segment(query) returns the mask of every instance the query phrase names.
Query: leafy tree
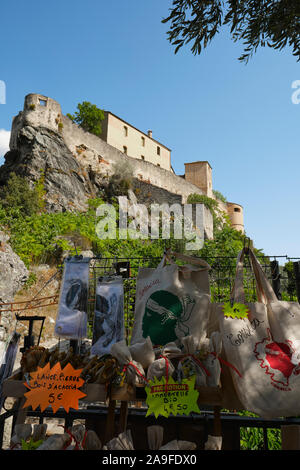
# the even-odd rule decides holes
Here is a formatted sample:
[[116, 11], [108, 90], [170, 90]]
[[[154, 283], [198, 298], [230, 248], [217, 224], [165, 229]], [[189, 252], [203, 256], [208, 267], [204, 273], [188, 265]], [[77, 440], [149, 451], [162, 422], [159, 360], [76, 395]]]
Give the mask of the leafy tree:
[[286, 262], [283, 268], [283, 273], [285, 273], [287, 277], [286, 289], [287, 293], [290, 297], [292, 297], [296, 295], [296, 282], [294, 270], [292, 261]]
[[104, 118], [104, 111], [88, 101], [81, 102], [77, 106], [78, 111], [75, 111], [75, 115], [67, 114], [70, 119], [81, 127], [86, 131], [99, 136], [102, 132], [101, 122]]
[[170, 22], [170, 28], [167, 33], [169, 42], [175, 46], [175, 54], [184, 45], [192, 42], [191, 52], [195, 55], [200, 54], [222, 27], [229, 26], [231, 37], [234, 42], [242, 40], [244, 47], [244, 53], [239, 57], [240, 61], [247, 63], [250, 57], [257, 51], [258, 47], [268, 47], [280, 50], [287, 46], [291, 46], [293, 55], [300, 61], [300, 0], [177, 0], [173, 0], [170, 15], [161, 21], [165, 23]]

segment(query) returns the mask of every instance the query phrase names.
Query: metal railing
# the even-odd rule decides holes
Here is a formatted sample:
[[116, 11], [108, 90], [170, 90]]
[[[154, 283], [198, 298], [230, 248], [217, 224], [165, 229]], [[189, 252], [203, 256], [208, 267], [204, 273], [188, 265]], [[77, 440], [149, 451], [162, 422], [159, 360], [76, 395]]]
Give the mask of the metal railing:
[[[156, 267], [161, 258], [129, 258], [95, 258], [91, 260], [90, 269], [90, 281], [89, 304], [88, 308], [90, 325], [92, 326], [97, 278], [109, 274], [118, 274], [123, 276], [124, 292], [124, 315], [126, 334], [128, 339], [133, 325], [134, 317], [136, 282], [139, 268], [144, 267]], [[300, 301], [300, 258], [291, 258], [287, 256], [257, 256], [266, 275], [272, 284], [275, 293], [279, 299]], [[234, 281], [236, 268], [236, 257], [221, 256], [204, 258], [212, 268], [209, 272], [209, 276], [212, 302], [225, 302], [229, 300]], [[245, 257], [244, 266], [244, 279], [245, 299], [249, 302], [257, 301], [255, 280], [250, 265], [248, 257]], [[284, 271], [282, 266], [291, 261], [293, 265], [293, 271]]]
[[[281, 449], [281, 439], [280, 432], [281, 426], [292, 425], [300, 425], [300, 418], [288, 418], [264, 419], [257, 417], [242, 416], [236, 413], [220, 412], [223, 447], [222, 445], [222, 450], [236, 450], [247, 449], [244, 444], [245, 438], [245, 432], [251, 433], [253, 429], [261, 431], [260, 439], [253, 450], [277, 450]], [[138, 436], [139, 426], [162, 425], [165, 429], [167, 421], [173, 433], [172, 439], [186, 440], [186, 436], [182, 430], [182, 425], [186, 425], [202, 432], [194, 436], [198, 449], [203, 448], [209, 434], [213, 434], [214, 420], [214, 415], [213, 411], [207, 410], [202, 410], [200, 414], [193, 413], [188, 416], [170, 416], [167, 420], [164, 418], [145, 417], [146, 410], [142, 408], [128, 407], [127, 429], [130, 429], [133, 435], [133, 443]], [[68, 429], [77, 421], [85, 421], [87, 429], [102, 429], [103, 433], [100, 437], [104, 443], [104, 433], [107, 414], [107, 409], [104, 405], [94, 406], [85, 408], [71, 409], [68, 414], [61, 408], [54, 414], [51, 408], [47, 408], [44, 412], [28, 410], [27, 417], [36, 418], [36, 422], [40, 424], [49, 420], [59, 420], [63, 422], [62, 427]], [[3, 449], [3, 434], [5, 422], [8, 418], [13, 418], [12, 428], [13, 430], [18, 411], [17, 409], [11, 409], [0, 415], [0, 449]], [[278, 430], [276, 446], [274, 448], [274, 438], [270, 441], [268, 430]], [[115, 411], [116, 425], [117, 431], [120, 409], [117, 407]], [[135, 450], [146, 450], [148, 447], [142, 448], [137, 446]], [[250, 438], [248, 450], [251, 450], [250, 443]], [[146, 437], [146, 432], [143, 433]]]

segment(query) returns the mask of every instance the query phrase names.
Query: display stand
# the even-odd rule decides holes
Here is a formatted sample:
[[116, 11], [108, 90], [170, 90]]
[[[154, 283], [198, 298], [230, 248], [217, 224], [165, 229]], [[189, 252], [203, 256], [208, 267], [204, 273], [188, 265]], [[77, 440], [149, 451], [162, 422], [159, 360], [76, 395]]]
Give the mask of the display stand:
[[[85, 403], [106, 402], [108, 399], [107, 408], [107, 412], [105, 428], [105, 442], [109, 442], [114, 437], [120, 433], [125, 431], [127, 427], [128, 407], [130, 402], [136, 402], [145, 401], [146, 394], [143, 386], [139, 386], [122, 396], [122, 400], [118, 399], [119, 395], [104, 385], [98, 384], [87, 384], [83, 385], [81, 389], [87, 395], [81, 401]], [[220, 412], [222, 403], [222, 389], [219, 387], [195, 387], [199, 393], [198, 400], [198, 406], [208, 406], [213, 408], [214, 416], [214, 422], [213, 427], [215, 436], [222, 436]], [[27, 409], [23, 407], [25, 400], [24, 395], [28, 390], [23, 381], [18, 378], [20, 371], [4, 381], [3, 388], [3, 395], [6, 397], [18, 398], [18, 413], [16, 423], [20, 424], [25, 422]], [[117, 426], [116, 422], [116, 410], [119, 403], [119, 421]]]

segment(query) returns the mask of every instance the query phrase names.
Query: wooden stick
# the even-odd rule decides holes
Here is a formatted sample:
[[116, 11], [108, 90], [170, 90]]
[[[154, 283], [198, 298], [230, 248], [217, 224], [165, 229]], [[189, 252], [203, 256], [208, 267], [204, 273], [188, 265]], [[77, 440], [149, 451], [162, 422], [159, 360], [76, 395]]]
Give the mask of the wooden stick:
[[214, 429], [213, 431], [215, 436], [222, 436], [222, 428], [220, 410], [221, 412], [221, 407], [217, 406], [215, 406], [214, 409]]
[[126, 431], [127, 426], [128, 408], [128, 401], [121, 401], [120, 411], [119, 428], [118, 434], [119, 432], [119, 434]]
[[109, 442], [114, 436], [115, 422], [115, 416], [116, 400], [109, 399], [109, 403], [107, 413], [106, 423], [105, 436], [105, 443]]

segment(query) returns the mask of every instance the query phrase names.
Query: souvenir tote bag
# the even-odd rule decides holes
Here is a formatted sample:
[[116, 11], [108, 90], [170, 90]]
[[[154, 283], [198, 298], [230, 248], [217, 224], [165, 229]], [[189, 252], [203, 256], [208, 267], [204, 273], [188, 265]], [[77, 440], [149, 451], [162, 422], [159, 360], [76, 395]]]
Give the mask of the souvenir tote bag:
[[175, 257], [189, 263], [181, 266], [170, 260], [170, 253], [164, 255], [163, 259], [156, 268], [140, 268], [137, 277], [134, 323], [132, 335], [131, 344], [142, 342], [149, 336], [153, 345], [164, 345], [171, 342], [176, 342], [185, 336], [194, 336], [195, 344], [199, 344], [206, 336], [206, 328], [208, 320], [210, 297], [210, 290], [208, 273], [210, 266], [203, 260], [175, 253], [171, 253]]
[[245, 249], [238, 254], [235, 283], [232, 292], [232, 303], [218, 307], [219, 322], [226, 358], [236, 369], [230, 368], [231, 377], [238, 397], [245, 409], [266, 418], [295, 416], [300, 414], [300, 402], [299, 398], [300, 384], [300, 366], [297, 351], [297, 339], [300, 332], [300, 311], [299, 304], [279, 301], [253, 252], [249, 250], [250, 260], [256, 283], [257, 297], [257, 302], [246, 304], [243, 285], [243, 265]]
[[261, 294], [261, 301], [267, 305], [268, 317], [271, 332], [277, 341], [283, 342], [288, 341], [290, 346], [291, 362], [298, 367], [292, 372], [296, 375], [300, 373], [300, 306], [298, 302], [292, 301], [279, 301], [260, 264], [252, 251], [249, 252], [250, 259], [255, 276], [257, 289]]

